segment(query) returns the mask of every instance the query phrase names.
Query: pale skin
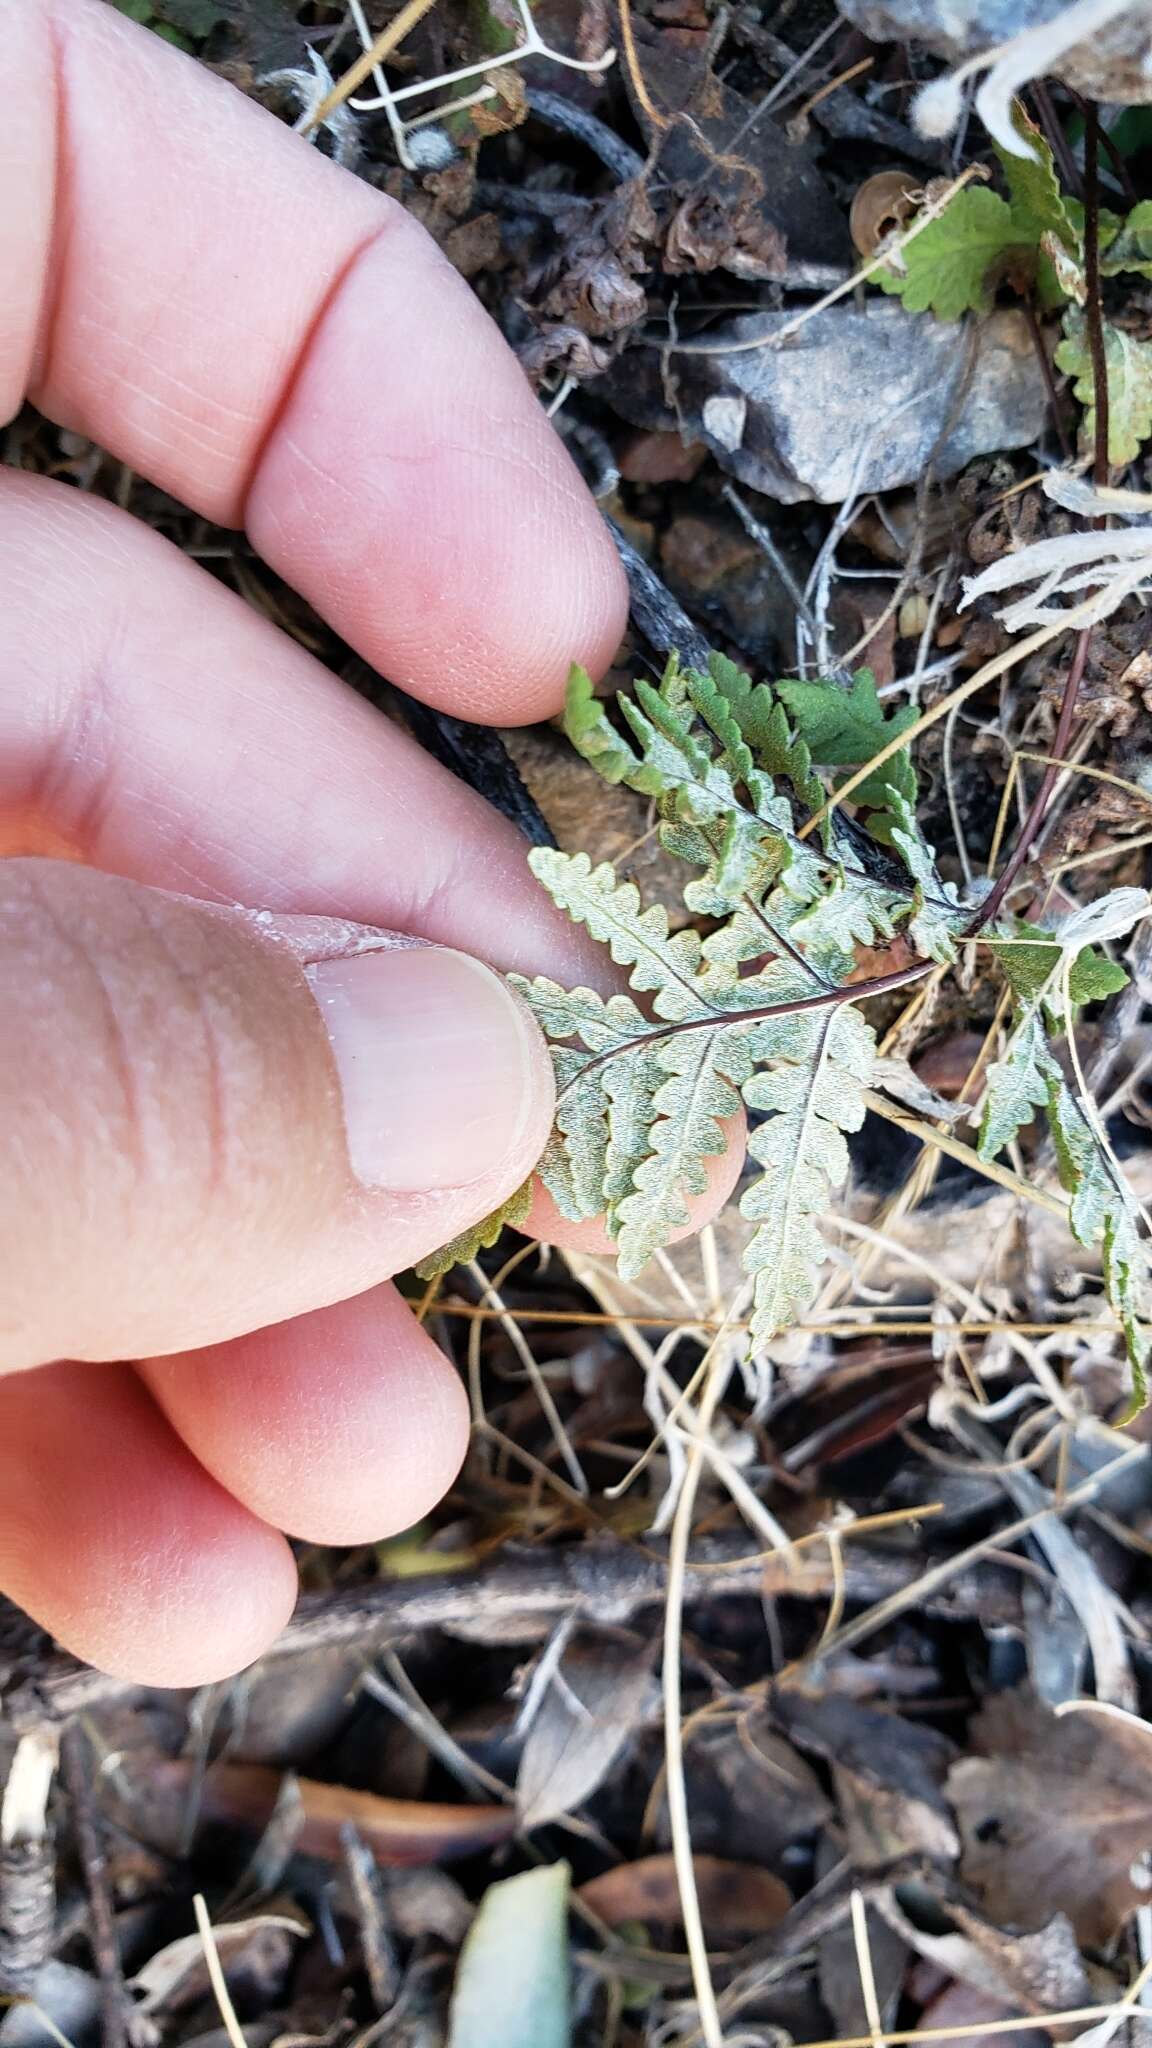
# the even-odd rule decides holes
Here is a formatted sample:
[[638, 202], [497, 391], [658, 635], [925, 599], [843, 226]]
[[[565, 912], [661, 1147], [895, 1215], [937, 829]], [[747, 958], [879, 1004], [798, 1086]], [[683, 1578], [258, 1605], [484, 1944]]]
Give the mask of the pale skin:
[[[388, 1279], [504, 1198], [537, 1158], [552, 1116], [545, 1047], [494, 979], [438, 953], [377, 949], [379, 931], [406, 933], [504, 968], [604, 984], [604, 959], [552, 909], [527, 869], [519, 836], [298, 646], [136, 519], [57, 482], [4, 471], [0, 481], [0, 1138], [0, 1586], [80, 1656], [142, 1682], [192, 1685], [236, 1671], [260, 1653], [290, 1613], [297, 1585], [286, 1534], [332, 1544], [369, 1542], [412, 1524], [450, 1486], [466, 1447], [467, 1419], [460, 1383]], [[598, 514], [499, 333], [418, 226], [232, 89], [96, 0], [9, 0], [0, 50], [0, 419], [27, 398], [208, 518], [235, 528], [374, 666], [429, 702], [466, 717], [511, 725], [555, 712], [573, 658], [602, 673], [621, 638], [627, 594]], [[346, 970], [373, 1011], [387, 1058], [350, 1083], [331, 1034]], [[541, 1194], [531, 1221], [551, 1242], [599, 1244], [598, 1225], [566, 1226]], [[734, 1147], [692, 1217], [711, 1215], [735, 1179]], [[482, 1067], [479, 1101], [459, 1091], [451, 1047]], [[442, 1086], [424, 1103], [424, 1052], [440, 1047]]]

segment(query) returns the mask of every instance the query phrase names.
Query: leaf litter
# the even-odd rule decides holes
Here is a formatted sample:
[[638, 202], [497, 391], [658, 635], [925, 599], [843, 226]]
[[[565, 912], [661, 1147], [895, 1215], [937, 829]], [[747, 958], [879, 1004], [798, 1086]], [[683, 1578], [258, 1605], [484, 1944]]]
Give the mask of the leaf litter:
[[[534, 834], [539, 872], [640, 977], [606, 1001], [552, 987], [528, 991], [593, 1119], [562, 1123], [550, 1171], [566, 1199], [613, 1212], [626, 1256], [537, 1254], [493, 1228], [459, 1266], [401, 1283], [471, 1387], [475, 1445], [450, 1500], [399, 1544], [301, 1555], [304, 1595], [290, 1635], [243, 1679], [192, 1698], [136, 1692], [73, 1665], [12, 1611], [0, 1620], [0, 1916], [1, 2042], [396, 2042], [400, 2048], [613, 2048], [1061, 2039], [1140, 2042], [1147, 1967], [1152, 1493], [1146, 1415], [1122, 1424], [1140, 1348], [1151, 1172], [1148, 908], [1152, 683], [1146, 660], [1151, 208], [1138, 105], [1098, 151], [1094, 278], [1089, 246], [1091, 123], [1061, 78], [1121, 101], [1132, 85], [1135, 9], [1079, 45], [1051, 7], [1055, 78], [1003, 101], [1003, 59], [988, 62], [990, 127], [944, 145], [917, 129], [908, 87], [938, 75], [932, 7], [843, 10], [889, 40], [864, 41], [829, 5], [757, 14], [691, 0], [540, 0], [537, 53], [483, 70], [522, 33], [514, 12], [437, 0], [394, 46], [388, 90], [428, 93], [366, 114], [353, 87], [314, 142], [411, 208], [494, 311], [648, 582], [607, 685], [576, 684], [566, 723], [512, 741], [426, 716], [416, 735]], [[384, 0], [351, 11], [327, 0], [134, 0], [124, 9], [294, 122], [395, 18]], [[342, 669], [348, 656], [233, 536], [216, 535], [77, 436], [25, 414], [5, 432], [9, 460], [121, 501]], [[853, 1042], [763, 1019], [753, 1062], [742, 1025], [695, 1031], [694, 1003], [748, 1004], [785, 979], [832, 984]], [[752, 1125], [752, 1161], [731, 1208], [696, 1240], [664, 1243], [739, 1094]], [[55, 1775], [55, 1734], [83, 1716], [85, 1769]], [[589, 1065], [625, 1040], [630, 1058], [598, 1097]], [[380, 680], [346, 670], [402, 723], [417, 718]], [[1065, 726], [1075, 634], [1091, 628]], [[1009, 871], [978, 946], [965, 933]]]

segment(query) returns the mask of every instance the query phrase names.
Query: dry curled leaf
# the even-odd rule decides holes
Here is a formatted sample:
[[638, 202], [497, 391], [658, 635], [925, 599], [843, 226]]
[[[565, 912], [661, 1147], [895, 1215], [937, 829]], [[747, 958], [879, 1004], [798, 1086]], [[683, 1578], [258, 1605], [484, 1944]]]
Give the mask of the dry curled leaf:
[[651, 1687], [652, 1645], [623, 1644], [607, 1636], [581, 1639], [569, 1645], [529, 1729], [518, 1772], [517, 1795], [521, 1827], [531, 1830], [577, 1808], [597, 1790], [645, 1711]]
[[923, 197], [915, 177], [907, 171], [885, 170], [868, 177], [854, 195], [850, 211], [849, 226], [853, 244], [864, 259], [874, 256], [886, 236], [906, 226]]
[[1107, 1707], [1057, 1714], [1025, 1689], [991, 1699], [973, 1724], [973, 1738], [983, 1754], [966, 1757], [953, 1766], [946, 1785], [962, 1834], [961, 1876], [987, 1914], [1002, 1926], [1036, 1930], [1058, 1913], [1068, 1915], [1082, 1944], [1094, 1947], [1109, 1943], [1137, 1907], [1149, 1903], [1152, 1891], [1145, 1862], [1152, 1834], [1152, 1727], [1135, 1716]]
[[[236, 1921], [218, 1923], [213, 1929], [214, 1944], [227, 1982], [242, 1984], [250, 1990], [261, 1987], [269, 2000], [279, 1992], [289, 1969], [294, 1942], [309, 1934], [309, 1923], [298, 1913], [268, 1911]], [[210, 1983], [204, 1944], [198, 1932], [178, 1938], [157, 1951], [132, 1979], [136, 2013], [151, 2018], [179, 2013], [195, 2005], [209, 1993]]]

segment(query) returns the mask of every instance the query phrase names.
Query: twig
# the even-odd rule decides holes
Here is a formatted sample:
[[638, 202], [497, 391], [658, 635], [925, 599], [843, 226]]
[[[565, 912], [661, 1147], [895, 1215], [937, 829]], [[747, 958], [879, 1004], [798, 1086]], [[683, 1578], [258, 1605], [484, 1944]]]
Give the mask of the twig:
[[668, 127], [668, 119], [653, 104], [639, 61], [632, 20], [630, 0], [616, 0], [626, 66], [636, 98], [651, 126], [657, 133]]
[[91, 1790], [88, 1741], [78, 1722], [72, 1722], [62, 1733], [60, 1749], [61, 1770], [71, 1807], [73, 1828], [87, 1888], [92, 1949], [101, 1988], [102, 2048], [126, 2048], [128, 2000], [122, 1970], [112, 1902], [109, 1890], [105, 1856]]
[[887, 2030], [880, 2035], [842, 2036], [810, 2044], [808, 2048], [877, 2048], [877, 2040], [887, 2048], [919, 2048], [920, 2043], [950, 2043], [955, 2040], [976, 2039], [1036, 2031], [1041, 2020], [1046, 2032], [1089, 2021], [1123, 2019], [1131, 2013], [1152, 1973], [1151, 1962], [1142, 1968], [1137, 1979], [1118, 2002], [1051, 2012], [1021, 2014], [995, 2020], [986, 2018], [976, 2022], [930, 2028], [899, 2029]]
[[[846, 1307], [837, 1316], [802, 1318], [790, 1328], [804, 1335], [855, 1338], [874, 1335], [881, 1324], [887, 1334], [931, 1337], [937, 1330], [929, 1318], [917, 1319], [905, 1305], [878, 1302], [869, 1304], [864, 1320], [860, 1308]], [[964, 1325], [973, 1334], [1017, 1333], [1022, 1336], [1119, 1334], [1120, 1325], [1100, 1317], [1036, 1321], [990, 1317]], [[621, 1328], [618, 1315], [519, 1306], [516, 1312], [520, 1322], [549, 1324], [566, 1328]], [[661, 1328], [691, 1336], [725, 1326], [718, 1317], [702, 1317], [689, 1324], [683, 1318], [651, 1313], [641, 1304], [633, 1312], [647, 1328]], [[446, 1317], [478, 1322], [497, 1319], [493, 1310], [449, 1300], [437, 1311]], [[725, 1325], [736, 1334], [751, 1328], [750, 1320], [735, 1320]], [[608, 1488], [610, 1495], [621, 1489]]]
[[376, 2013], [382, 2016], [394, 2006], [400, 1987], [400, 1975], [391, 1937], [387, 1901], [376, 1860], [353, 1824], [348, 1821], [340, 1829], [341, 1850], [360, 1929], [362, 1956]]
[[852, 1929], [864, 2009], [874, 2048], [880, 2048], [884, 2038], [868, 1932], [865, 1896], [858, 1885], [852, 1891], [850, 1901]]
[[499, 1294], [500, 1275], [492, 1281], [477, 1261], [472, 1260], [467, 1268], [483, 1299], [496, 1310], [506, 1334], [524, 1366], [559, 1453], [566, 1467], [575, 1490], [586, 1498], [589, 1493], [588, 1483], [546, 1380], [532, 1351], [513, 1317], [507, 1310]]
[[[491, 1623], [494, 1639], [515, 1623], [545, 1633], [551, 1620], [577, 1606], [591, 1621], [620, 1626], [645, 1609], [656, 1610], [666, 1597], [668, 1562], [653, 1550], [603, 1537], [548, 1551], [499, 1554], [479, 1568], [395, 1581], [379, 1580], [360, 1587], [302, 1597], [291, 1621], [265, 1654], [265, 1664], [339, 1644], [371, 1651], [376, 1644], [427, 1629], [475, 1628], [479, 1617]], [[685, 1577], [685, 1601], [783, 1594], [807, 1600], [827, 1600], [834, 1584], [821, 1539], [795, 1544], [793, 1562], [772, 1553], [747, 1555], [739, 1541], [713, 1539], [701, 1546]], [[133, 1688], [60, 1652], [35, 1663], [24, 1659], [5, 1701], [3, 1724], [19, 1730], [132, 1696]], [[944, 1618], [979, 1618], [1016, 1623], [1020, 1609], [1012, 1578], [997, 1568], [964, 1582], [927, 1608]], [[916, 1580], [917, 1561], [854, 1543], [847, 1552], [846, 1583], [849, 1601], [871, 1600], [905, 1588]]]
[[50, 1728], [31, 1731], [17, 1744], [0, 1808], [0, 1994], [31, 1995], [38, 1973], [52, 1954], [56, 1908], [54, 1836], [48, 1814], [48, 1801], [58, 1756], [58, 1732]]
[[221, 1962], [211, 1922], [203, 1896], [197, 1892], [193, 1900], [194, 1913], [203, 1948], [206, 1966], [212, 1991], [223, 2023], [224, 2030], [233, 2048], [249, 2048], [236, 2013]]
[[[1123, 191], [1128, 205], [1132, 207], [1138, 203], [1141, 197], [1124, 158], [1107, 129], [1101, 123], [1100, 132], [1100, 141], [1108, 155], [1117, 181]], [[1087, 117], [1088, 103], [1080, 93], [1065, 83], [1064, 89], [1082, 115]]]
[[707, 673], [711, 649], [707, 639], [613, 520], [606, 520], [629, 584], [631, 615], [640, 632], [658, 654], [666, 656], [676, 651], [686, 667]]
[[1136, 1705], [1136, 1690], [1128, 1652], [1124, 1624], [1141, 1634], [1113, 1591], [1104, 1582], [1094, 1562], [1059, 1517], [1060, 1502], [1031, 1472], [1000, 1463], [1001, 1447], [994, 1435], [972, 1413], [954, 1408], [948, 1418], [949, 1428], [1006, 1490], [1019, 1511], [1039, 1514], [1033, 1537], [1046, 1556], [1056, 1578], [1082, 1626], [1091, 1649], [1097, 1697], [1128, 1709]]
[[431, 9], [435, 0], [407, 0], [405, 4], [380, 33], [370, 48], [364, 50], [315, 108], [303, 133], [322, 125], [332, 112], [351, 96], [379, 64], [383, 63]]
[[[1087, 109], [1085, 151], [1085, 268], [1087, 284], [1086, 322], [1093, 372], [1095, 446], [1093, 474], [1097, 488], [1108, 484], [1108, 448], [1109, 416], [1107, 375], [1102, 320], [1099, 257], [1099, 184], [1098, 169], [1099, 115], [1094, 103]], [[1022, 825], [1011, 857], [969, 926], [969, 935], [977, 933], [995, 916], [1022, 867], [1043, 824], [1059, 769], [1053, 764], [1046, 769]], [[1087, 624], [1079, 631], [1067, 677], [1051, 752], [1058, 759], [1067, 753], [1091, 642], [1092, 626]], [[1102, 527], [1102, 519], [1091, 523]]]
[[[685, 1471], [671, 1531], [664, 1635], [663, 1680], [666, 1793], [670, 1834], [682, 1917], [704, 2048], [723, 2048], [724, 2034], [715, 1994], [696, 1882], [684, 1768], [681, 1671], [684, 1599], [693, 1510], [704, 1463], [703, 1446], [732, 1371], [731, 1357], [714, 1358], [694, 1422], [694, 1439], [688, 1449]], [[713, 1350], [720, 1346], [722, 1332], [713, 1341]]]
[[1084, 192], [1081, 175], [1054, 107], [1046, 84], [1040, 78], [1031, 82], [1030, 91], [1040, 118], [1041, 126], [1059, 166], [1061, 175], [1073, 196], [1083, 200]]
[[826, 82], [807, 100], [799, 107], [791, 118], [797, 129], [806, 121], [814, 109], [830, 96], [863, 72], [872, 68], [875, 62], [875, 56], [869, 56], [861, 59], [846, 70]]
[[[877, 1248], [891, 1251], [906, 1265], [933, 1280], [942, 1294], [950, 1296], [964, 1306], [966, 1318], [984, 1307], [980, 1296], [908, 1246], [885, 1236], [879, 1231], [846, 1215], [835, 1217], [835, 1226], [850, 1236]], [[1005, 1324], [1002, 1330], [1008, 1342], [1026, 1364], [1053, 1408], [1070, 1425], [1076, 1423], [1075, 1411], [1049, 1363], [1027, 1339], [1029, 1333], [1017, 1326]], [[981, 1324], [976, 1320], [965, 1320], [960, 1327], [967, 1333], [980, 1332]], [[932, 1334], [939, 1335], [938, 1324]], [[891, 1326], [884, 1324], [886, 1334]]]
[[798, 837], [806, 840], [831, 813], [853, 795], [878, 767], [906, 748], [951, 711], [1031, 655], [1087, 620], [1092, 612], [1095, 600], [1090, 597], [1068, 611], [1059, 622], [1040, 629], [988, 661], [973, 675], [919, 717], [914, 724], [889, 741], [832, 792], [824, 804], [800, 829]]
[[[951, 1578], [985, 1557], [990, 1548], [1002, 1551], [1033, 1531], [1041, 1517], [1055, 1512], [1049, 1507], [1025, 1515], [927, 1569], [914, 1584], [850, 1620], [822, 1648], [822, 1657], [856, 1645], [902, 1613], [919, 1597], [940, 1590]], [[1102, 1487], [1138, 1458], [1148, 1459], [1148, 1448], [1137, 1443], [1064, 1496], [1060, 1504], [1061, 1515], [1091, 1500]]]
[[360, 1687], [404, 1724], [473, 1798], [484, 1796], [511, 1803], [516, 1797], [511, 1787], [467, 1754], [439, 1724], [412, 1684], [403, 1666], [391, 1651], [385, 1649], [383, 1659], [390, 1673], [391, 1682], [375, 1671], [364, 1672]]
[[584, 143], [621, 182], [643, 176], [646, 160], [606, 124], [570, 97], [531, 86], [526, 94], [529, 112], [549, 126]]
[[722, 488], [722, 495], [735, 511], [748, 534], [764, 552], [795, 609], [804, 619], [814, 643], [817, 636], [816, 622], [806, 596], [778, 548], [770, 530], [759, 521], [745, 504], [732, 484], [727, 482]]
[[985, 1159], [973, 1149], [906, 1111], [872, 1089], [865, 1089], [864, 1098], [868, 1108], [885, 1119], [968, 1167], [971, 1171], [1004, 1187], [1017, 1196], [1066, 1219], [1068, 1211], [1068, 1202], [1046, 1189], [1030, 1183], [995, 1161]]
[[[1042, 823], [1060, 770], [1053, 764], [1044, 773], [1021, 826], [1016, 845], [993, 887], [977, 909], [965, 935], [974, 936], [996, 916], [1023, 866]], [[1078, 695], [1086, 664], [1093, 629], [1089, 626], [1081, 629], [1076, 640], [1062, 698], [1058, 722], [1052, 745], [1053, 756], [1061, 757], [1069, 741], [1075, 717]]]
[[1074, 451], [1066, 427], [1052, 365], [1031, 297], [1025, 293], [1021, 305], [1045, 388], [1063, 460], [1068, 466], [1074, 462]]

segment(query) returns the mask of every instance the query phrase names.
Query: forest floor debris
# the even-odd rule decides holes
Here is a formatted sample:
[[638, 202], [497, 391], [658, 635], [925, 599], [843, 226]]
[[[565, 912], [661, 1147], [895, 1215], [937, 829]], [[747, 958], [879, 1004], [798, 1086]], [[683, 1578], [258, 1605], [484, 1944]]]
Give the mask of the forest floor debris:
[[[906, 2043], [1146, 2048], [1152, 2017], [1152, 1421], [1122, 1427], [1129, 1368], [1098, 1255], [1069, 1235], [1055, 1132], [1023, 1121], [995, 1174], [976, 1150], [979, 1106], [1011, 1032], [1003, 979], [974, 948], [873, 1004], [883, 1057], [814, 1302], [750, 1358], [737, 1211], [624, 1280], [608, 1258], [543, 1253], [512, 1239], [409, 1295], [471, 1389], [474, 1451], [450, 1497], [424, 1527], [355, 1554], [302, 1549], [302, 1603], [275, 1649], [244, 1677], [192, 1696], [135, 1689], [82, 1668], [7, 1609], [0, 1632], [0, 2046], [271, 2048], [882, 2048]], [[1147, 26], [1132, 7], [1086, 52], [1105, 106], [1099, 134], [1081, 62], [1023, 91], [1044, 148], [1018, 241], [1003, 242], [1013, 183], [976, 118], [952, 141], [916, 127], [915, 92], [964, 51], [931, 6], [713, 5], [711, 0], [540, 0], [523, 58], [524, 13], [503, 0], [413, 8], [377, 82], [348, 76], [396, 18], [387, 0], [120, 0], [127, 11], [211, 65], [420, 217], [518, 348], [627, 551], [634, 626], [603, 697], [678, 648], [691, 665], [713, 648], [776, 682], [830, 690], [833, 781], [907, 733], [926, 795], [920, 821], [956, 889], [1001, 891], [1027, 919], [1074, 918], [1152, 874], [1152, 666], [1148, 656], [1146, 370], [1152, 330], [1152, 106], [1128, 105]], [[650, 799], [622, 785], [605, 790], [551, 726], [507, 738], [423, 711], [364, 670], [236, 535], [211, 529], [86, 442], [25, 412], [7, 433], [8, 459], [127, 505], [314, 648], [543, 844], [612, 860], [684, 921]], [[1152, 959], [1148, 920], [1093, 932], [1129, 980], [1086, 1004], [1062, 1071], [1086, 1092], [1137, 1207], [1152, 1204]], [[998, 253], [975, 274], [970, 241], [945, 284], [983, 308], [946, 320], [880, 295], [874, 266], [957, 186]], [[1093, 395], [1093, 317], [1138, 446], [1089, 482], [1082, 400]], [[842, 846], [859, 847], [876, 804], [840, 803]], [[994, 10], [1003, 35], [1060, 10], [1016, 1]]]

